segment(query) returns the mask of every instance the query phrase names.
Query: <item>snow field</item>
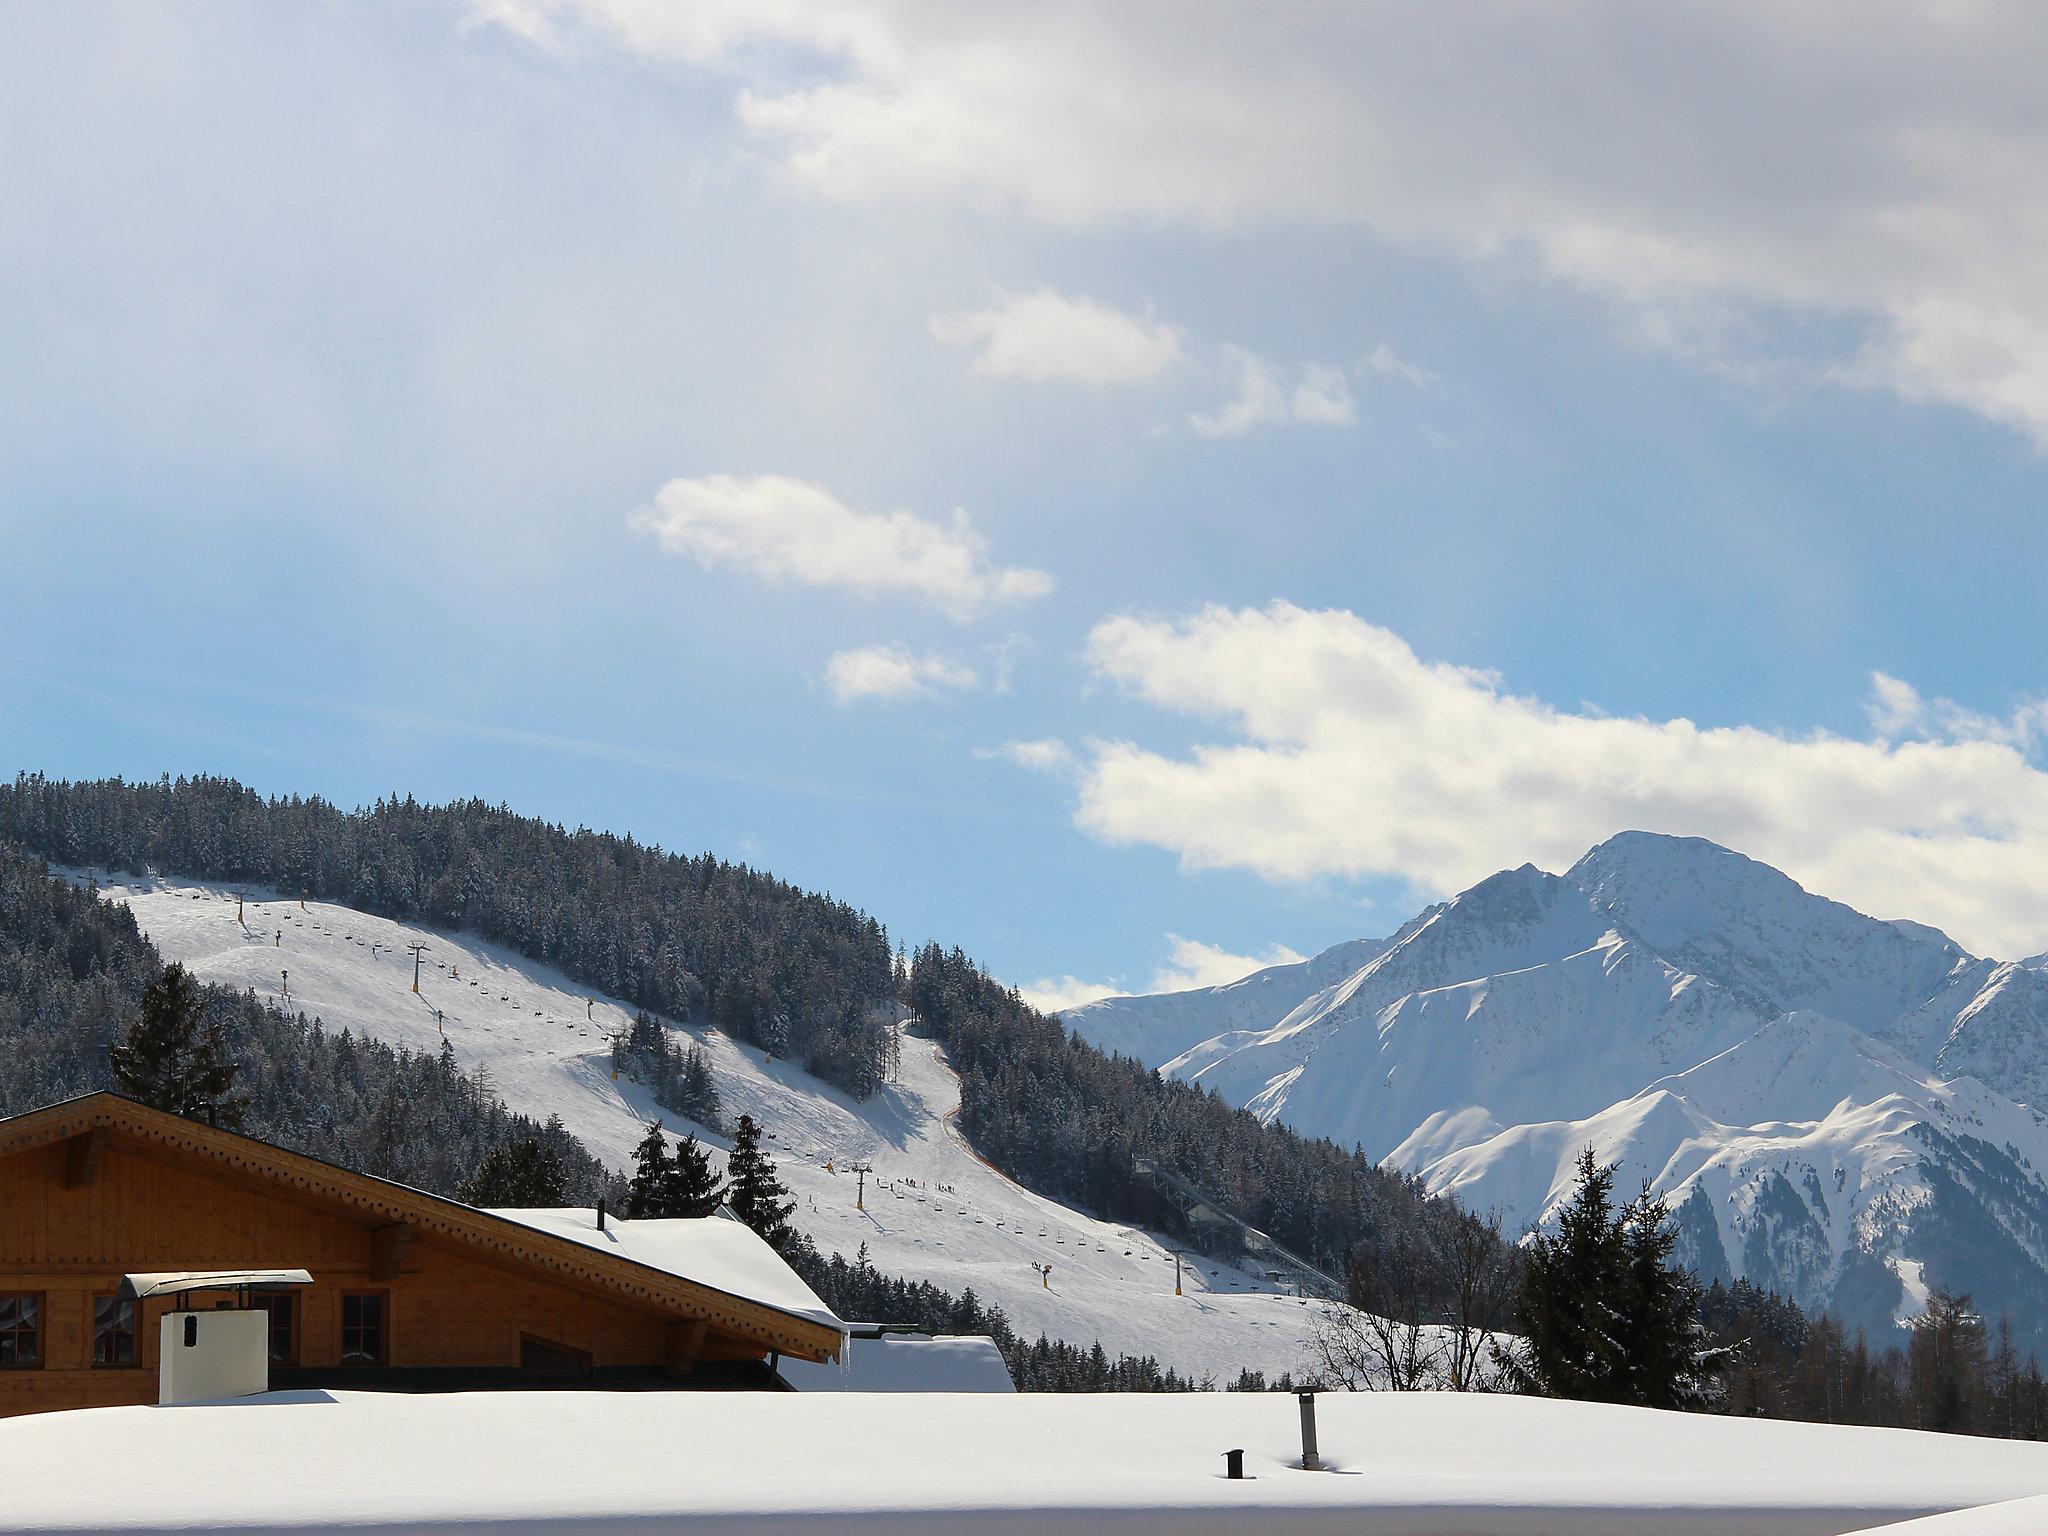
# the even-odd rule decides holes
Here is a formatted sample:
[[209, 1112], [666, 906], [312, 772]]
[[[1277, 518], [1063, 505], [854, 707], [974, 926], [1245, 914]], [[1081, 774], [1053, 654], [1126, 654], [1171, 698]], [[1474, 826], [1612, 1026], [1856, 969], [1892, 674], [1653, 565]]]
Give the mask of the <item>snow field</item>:
[[[960, 1085], [933, 1042], [905, 1036], [899, 1079], [862, 1104], [800, 1069], [706, 1027], [670, 1026], [707, 1052], [728, 1123], [749, 1112], [767, 1127], [767, 1146], [798, 1204], [794, 1219], [824, 1250], [852, 1257], [864, 1243], [877, 1269], [999, 1304], [1024, 1338], [1044, 1333], [1085, 1348], [1098, 1340], [1109, 1353], [1152, 1354], [1184, 1375], [1232, 1378], [1245, 1366], [1271, 1375], [1303, 1369], [1312, 1317], [1324, 1303], [1301, 1300], [1256, 1270], [1192, 1258], [1176, 1297], [1174, 1252], [1153, 1234], [1088, 1217], [1026, 1190], [978, 1159], [951, 1125]], [[648, 1121], [657, 1118], [723, 1152], [725, 1140], [660, 1108], [640, 1084], [610, 1078], [610, 1038], [628, 1026], [635, 1010], [495, 944], [247, 887], [239, 923], [234, 887], [176, 879], [105, 877], [102, 894], [127, 903], [158, 949], [205, 980], [249, 989], [263, 997], [288, 1004], [338, 1034], [341, 1029], [431, 1054], [446, 1037], [465, 1069], [482, 1069], [508, 1106], [541, 1119], [553, 1115], [606, 1161], [625, 1169]], [[413, 942], [425, 943], [419, 995], [413, 994]], [[855, 1165], [870, 1164], [863, 1199]]]
[[[1334, 1394], [1317, 1399], [1319, 1442], [1330, 1471], [1301, 1472], [1296, 1402], [1288, 1395], [473, 1393], [437, 1395], [298, 1392], [172, 1409], [128, 1407], [33, 1415], [0, 1422], [0, 1463], [9, 1469], [0, 1522], [13, 1532], [265, 1531], [543, 1533], [969, 1532], [982, 1536], [1113, 1531], [1181, 1536], [1314, 1533], [1395, 1536], [1823, 1536], [2030, 1496], [2048, 1484], [2048, 1445], [1882, 1430], [1676, 1414], [1592, 1404], [1453, 1394]], [[1989, 1536], [2035, 1530], [2020, 1505], [1935, 1524], [1928, 1535]], [[1223, 1452], [1244, 1449], [1246, 1480], [1223, 1478]]]

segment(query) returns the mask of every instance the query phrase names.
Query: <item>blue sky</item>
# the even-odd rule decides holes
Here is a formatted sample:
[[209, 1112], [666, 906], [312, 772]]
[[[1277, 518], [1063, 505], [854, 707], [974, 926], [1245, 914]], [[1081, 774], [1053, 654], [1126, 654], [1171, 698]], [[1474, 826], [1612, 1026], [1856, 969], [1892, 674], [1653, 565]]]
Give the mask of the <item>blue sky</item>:
[[228, 772], [266, 791], [502, 798], [522, 810], [748, 860], [865, 905], [906, 941], [954, 941], [1045, 998], [1203, 978], [1397, 924], [1421, 902], [1524, 859], [1554, 868], [1626, 825], [1717, 837], [1865, 909], [1939, 922], [1980, 952], [2048, 948], [2048, 779], [2041, 773], [2048, 356], [2048, 116], [2019, 61], [2041, 54], [2020, 11], [1756, 7], [1657, 16], [1630, 5], [1249, 8], [499, 0], [337, 4], [11, 7], [0, 22], [0, 646], [4, 766], [68, 775]]

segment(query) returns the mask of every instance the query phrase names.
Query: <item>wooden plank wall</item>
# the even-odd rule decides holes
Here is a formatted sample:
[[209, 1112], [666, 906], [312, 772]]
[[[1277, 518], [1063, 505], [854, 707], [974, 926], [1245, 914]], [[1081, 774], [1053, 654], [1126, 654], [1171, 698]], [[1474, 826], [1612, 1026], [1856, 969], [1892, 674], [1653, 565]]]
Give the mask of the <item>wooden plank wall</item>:
[[590, 1353], [594, 1368], [674, 1369], [677, 1365], [765, 1358], [760, 1345], [710, 1329], [694, 1340], [680, 1335], [670, 1315], [506, 1263], [487, 1261], [431, 1235], [388, 1231], [308, 1195], [285, 1191], [266, 1181], [153, 1156], [147, 1145], [112, 1137], [87, 1153], [80, 1138], [0, 1158], [0, 1292], [45, 1294], [41, 1369], [0, 1370], [0, 1414], [156, 1400], [158, 1320], [170, 1304], [152, 1300], [139, 1309], [136, 1367], [91, 1368], [92, 1297], [112, 1294], [123, 1273], [170, 1270], [304, 1268], [316, 1282], [298, 1294], [298, 1366], [311, 1369], [339, 1367], [341, 1296], [347, 1290], [387, 1293], [387, 1364], [394, 1368], [517, 1368], [522, 1332]]

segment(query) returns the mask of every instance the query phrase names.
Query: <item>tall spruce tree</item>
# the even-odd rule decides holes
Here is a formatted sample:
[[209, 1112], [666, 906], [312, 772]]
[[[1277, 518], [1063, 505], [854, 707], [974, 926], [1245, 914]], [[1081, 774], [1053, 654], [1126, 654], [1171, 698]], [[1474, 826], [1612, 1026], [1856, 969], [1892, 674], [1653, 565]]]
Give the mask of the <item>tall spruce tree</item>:
[[182, 965], [173, 962], [143, 989], [134, 1018], [123, 1041], [109, 1047], [109, 1059], [117, 1090], [142, 1102], [179, 1115], [232, 1127], [239, 1126], [246, 1103], [232, 1093], [240, 1069], [231, 1057], [218, 1020], [202, 1024], [204, 997]]
[[490, 1150], [471, 1179], [458, 1190], [459, 1198], [471, 1205], [489, 1208], [540, 1208], [561, 1206], [566, 1200], [567, 1172], [560, 1154], [539, 1139], [527, 1139]]
[[1692, 1275], [1671, 1261], [1678, 1235], [1670, 1225], [1664, 1200], [1652, 1197], [1648, 1184], [1621, 1214], [1618, 1227], [1627, 1265], [1617, 1307], [1626, 1401], [1653, 1408], [1698, 1409], [1711, 1406], [1719, 1396], [1715, 1373], [1725, 1361], [1725, 1351], [1709, 1346], [1700, 1318], [1700, 1289]]
[[1697, 1282], [1670, 1262], [1676, 1240], [1664, 1204], [1645, 1189], [1618, 1212], [1612, 1199], [1613, 1168], [1599, 1164], [1589, 1146], [1578, 1160], [1577, 1185], [1554, 1234], [1541, 1234], [1530, 1244], [1515, 1310], [1524, 1346], [1503, 1361], [1523, 1389], [1549, 1396], [1667, 1408], [1699, 1408], [1714, 1401], [1711, 1370], [1720, 1353], [1708, 1348], [1700, 1319]]
[[727, 1162], [727, 1175], [731, 1184], [727, 1202], [734, 1215], [782, 1253], [787, 1253], [796, 1242], [796, 1234], [787, 1219], [796, 1206], [783, 1198], [789, 1193], [779, 1182], [773, 1161], [760, 1149], [761, 1129], [749, 1114], [740, 1115]]
[[646, 1135], [635, 1149], [635, 1170], [630, 1182], [623, 1214], [630, 1219], [640, 1219], [669, 1214], [662, 1208], [668, 1186], [674, 1175], [674, 1162], [670, 1156], [661, 1122], [657, 1121], [649, 1125]]
[[1507, 1357], [1508, 1368], [1525, 1390], [1556, 1397], [1613, 1402], [1626, 1401], [1619, 1307], [1628, 1259], [1612, 1204], [1613, 1169], [1598, 1164], [1589, 1146], [1579, 1158], [1577, 1187], [1558, 1220], [1556, 1233], [1539, 1233], [1529, 1245], [1516, 1306], [1517, 1327], [1524, 1341], [1521, 1353]]
[[728, 1191], [711, 1166], [709, 1154], [690, 1134], [678, 1143], [664, 1190], [665, 1216], [701, 1219], [713, 1215], [726, 1200]]
[[630, 1184], [624, 1214], [631, 1219], [662, 1218], [701, 1218], [713, 1215], [725, 1198], [726, 1190], [711, 1167], [709, 1155], [691, 1135], [678, 1142], [671, 1156], [663, 1126], [656, 1120], [636, 1149], [636, 1169]]

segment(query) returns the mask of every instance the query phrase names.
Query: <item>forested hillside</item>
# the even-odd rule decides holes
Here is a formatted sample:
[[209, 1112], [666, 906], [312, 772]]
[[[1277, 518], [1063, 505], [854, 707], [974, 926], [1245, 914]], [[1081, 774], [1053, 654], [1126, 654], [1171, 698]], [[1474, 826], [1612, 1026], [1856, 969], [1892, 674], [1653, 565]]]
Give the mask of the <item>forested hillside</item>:
[[1263, 1123], [1200, 1087], [1162, 1077], [1130, 1058], [1107, 1056], [1027, 1005], [958, 952], [932, 944], [916, 952], [911, 968], [908, 1001], [920, 1020], [941, 1040], [962, 1080], [961, 1128], [986, 1157], [1034, 1189], [1114, 1218], [1176, 1228], [1181, 1215], [1135, 1175], [1134, 1162], [1143, 1156], [1174, 1170], [1242, 1218], [1330, 1272], [1341, 1274], [1348, 1254], [1381, 1234], [1415, 1224], [1426, 1198], [1407, 1177], [1377, 1168], [1361, 1154]]
[[434, 808], [394, 797], [351, 813], [317, 799], [264, 799], [229, 779], [70, 783], [25, 774], [0, 789], [0, 832], [61, 863], [266, 884], [390, 916], [468, 930], [655, 1012], [708, 1019], [733, 1036], [798, 1059], [818, 1075], [864, 1097], [889, 1076], [896, 1042], [888, 1005], [906, 1004], [944, 1046], [963, 1083], [959, 1125], [983, 1156], [1022, 1184], [1112, 1220], [1140, 1222], [1199, 1243], [1180, 1211], [1135, 1177], [1134, 1160], [1152, 1158], [1332, 1274], [1360, 1245], [1413, 1222], [1423, 1198], [1406, 1178], [1379, 1170], [1357, 1152], [1266, 1124], [1197, 1087], [1162, 1079], [1138, 1062], [1104, 1054], [1024, 1003], [960, 952], [929, 944], [899, 973], [881, 925], [851, 907], [707, 856], [686, 858], [603, 833], [571, 832], [473, 800]]
[[[240, 1072], [237, 1091], [249, 1100], [241, 1129], [262, 1139], [348, 1167], [451, 1196], [491, 1149], [536, 1137], [552, 1147], [568, 1172], [571, 1198], [586, 1201], [624, 1188], [576, 1139], [560, 1129], [508, 1111], [486, 1084], [458, 1069], [449, 1055], [425, 1056], [322, 1030], [316, 1021], [284, 1013], [250, 995], [205, 988], [205, 1018], [220, 1022]], [[85, 1092], [113, 1087], [107, 1048], [126, 1028], [144, 987], [160, 968], [160, 959], [127, 910], [46, 874], [41, 860], [0, 843], [0, 1115], [17, 1113]]]
[[474, 800], [433, 807], [397, 797], [348, 813], [315, 796], [266, 799], [230, 779], [199, 777], [131, 784], [118, 780], [73, 783], [24, 774], [0, 788], [0, 832], [55, 862], [261, 884], [391, 917], [470, 931], [558, 969], [597, 990], [676, 1018], [707, 1017], [724, 1031], [802, 1063], [818, 1075], [864, 1098], [886, 1077], [891, 1034], [880, 1009], [892, 992], [892, 957], [880, 924], [854, 908], [710, 856], [684, 857], [608, 834], [569, 830]]

